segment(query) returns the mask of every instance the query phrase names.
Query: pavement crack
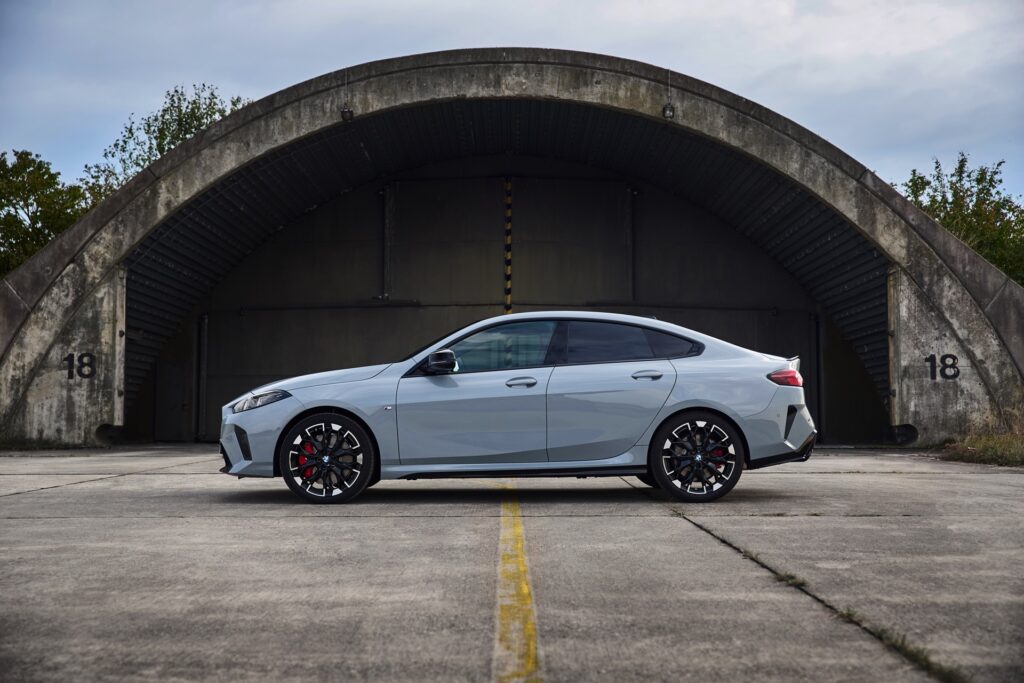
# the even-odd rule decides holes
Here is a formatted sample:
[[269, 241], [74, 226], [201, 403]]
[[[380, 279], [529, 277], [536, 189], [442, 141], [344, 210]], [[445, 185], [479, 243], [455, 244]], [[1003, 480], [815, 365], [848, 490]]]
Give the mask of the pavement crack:
[[23, 491], [11, 492], [13, 493], [0, 494], [0, 498], [26, 494], [70, 486], [120, 477], [126, 475], [120, 474], [108, 475], [80, 481], [41, 487]]
[[[769, 572], [775, 580], [802, 593], [826, 609], [832, 617], [853, 625], [916, 668], [944, 683], [966, 683], [972, 680], [969, 676], [958, 668], [942, 664], [934, 660], [928, 650], [909, 641], [906, 635], [888, 627], [872, 624], [850, 607], [841, 608], [810, 589], [806, 580], [792, 573], [777, 569], [754, 552], [730, 540], [675, 508], [668, 502], [658, 501], [670, 510], [674, 516], [687, 522], [714, 539]], [[623, 478], [625, 482], [653, 500], [648, 490], [640, 488]]]
[[24, 491], [20, 491], [4, 494], [0, 494], [0, 498], [33, 493], [87, 483], [123, 477], [149, 473], [171, 468], [198, 464], [210, 461], [212, 458], [204, 458], [200, 460], [183, 463], [176, 463], [166, 466], [133, 472], [108, 475], [80, 481], [41, 487]]

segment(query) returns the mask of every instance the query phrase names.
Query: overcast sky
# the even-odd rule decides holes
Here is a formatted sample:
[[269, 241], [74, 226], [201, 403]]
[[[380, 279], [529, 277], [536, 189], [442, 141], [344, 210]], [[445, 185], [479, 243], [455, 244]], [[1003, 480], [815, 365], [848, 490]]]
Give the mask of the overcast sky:
[[322, 73], [375, 59], [444, 49], [492, 46], [552, 47], [597, 52], [646, 61], [705, 80], [760, 103], [818, 133], [888, 180], [903, 180], [912, 168], [929, 169], [933, 155], [950, 164], [959, 149], [968, 152], [977, 164], [1006, 159], [1005, 178], [1013, 194], [1024, 194], [1024, 0], [923, 1], [879, 0], [717, 0], [702, 2], [681, 0], [564, 2], [560, 1], [383, 0], [352, 2], [251, 0], [244, 2], [191, 1], [144, 2], [0, 0], [0, 149], [27, 148], [52, 161], [68, 180], [78, 177], [84, 164], [97, 161], [132, 112], [144, 114], [157, 108], [171, 85], [204, 82], [218, 85], [223, 95], [238, 94], [254, 99]]

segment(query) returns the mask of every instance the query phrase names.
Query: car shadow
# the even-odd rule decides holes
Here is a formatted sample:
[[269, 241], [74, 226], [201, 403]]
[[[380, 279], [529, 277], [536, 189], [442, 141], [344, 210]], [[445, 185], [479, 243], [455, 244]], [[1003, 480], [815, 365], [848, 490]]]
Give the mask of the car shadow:
[[[556, 484], [541, 486], [532, 485], [528, 488], [503, 488], [493, 484], [473, 488], [459, 487], [422, 487], [410, 483], [402, 487], [386, 486], [367, 490], [349, 505], [365, 506], [388, 505], [497, 505], [513, 496], [521, 505], [540, 504], [574, 504], [581, 505], [636, 504], [646, 500], [653, 504], [666, 503], [692, 510], [703, 508], [706, 504], [686, 504], [675, 500], [663, 491], [643, 486], [622, 486], [598, 488], [560, 487]], [[215, 497], [217, 502], [228, 504], [257, 505], [293, 504], [307, 505], [283, 485], [278, 489], [242, 490], [222, 493]], [[774, 503], [800, 497], [778, 490], [743, 488], [742, 484], [723, 498], [713, 503], [714, 510], [746, 503]]]

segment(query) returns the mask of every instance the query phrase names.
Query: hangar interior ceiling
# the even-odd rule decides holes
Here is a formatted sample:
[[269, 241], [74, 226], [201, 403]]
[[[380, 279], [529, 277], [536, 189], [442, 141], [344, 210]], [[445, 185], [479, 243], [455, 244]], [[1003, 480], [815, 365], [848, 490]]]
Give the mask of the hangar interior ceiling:
[[[858, 357], [880, 406], [888, 398], [887, 259], [837, 213], [784, 177], [753, 160], [706, 139], [650, 119], [586, 105], [545, 100], [449, 100], [360, 118], [291, 144], [252, 163], [217, 184], [158, 226], [127, 259], [127, 317], [126, 404], [130, 415], [154, 410], [145, 387], [161, 379], [153, 367], [189, 318], [209, 305], [211, 292], [274, 235], [347, 196], [366, 195], [362, 201], [388, 223], [387, 184], [404, 183], [403, 226], [414, 222], [416, 188], [410, 183], [427, 181], [415, 170], [436, 168], [455, 159], [486, 159], [460, 187], [466, 202], [488, 201], [501, 179], [491, 171], [531, 176], [514, 178], [516, 198], [532, 182], [537, 196], [545, 162], [586, 178], [591, 187], [573, 200], [573, 183], [558, 186], [568, 207], [576, 200], [576, 214], [558, 214], [576, 225], [567, 239], [583, 251], [588, 240], [605, 239], [597, 227], [603, 214], [633, 210], [626, 192], [660, 192], [698, 208], [769, 256], [782, 275], [767, 271], [736, 272], [725, 259], [698, 246], [690, 253], [682, 243], [677, 268], [714, 259], [719, 274], [705, 283], [708, 293], [722, 287], [723, 278], [740, 279], [752, 290], [775, 286], [758, 278], [795, 280], [812, 302], [779, 300], [775, 307], [802, 310], [817, 306], [828, 322], [818, 335], [840, 337]], [[635, 272], [629, 295], [596, 287], [594, 297], [567, 296], [565, 301], [548, 299], [531, 303], [646, 311], [670, 304], [672, 298], [652, 300], [650, 284], [637, 288]], [[350, 267], [309, 240], [301, 253], [261, 271], [252, 268], [245, 276], [280, 281], [312, 271]], [[362, 296], [364, 306], [414, 306], [425, 304], [412, 295], [376, 300]], [[453, 291], [451, 304], [485, 304], [489, 296], [500, 313], [500, 287], [491, 294], [471, 297]], [[373, 291], [388, 295], [387, 270], [373, 275]], [[355, 300], [340, 291], [314, 305]], [[353, 250], [351, 259], [377, 259], [371, 251]], [[514, 277], [513, 298], [519, 311], [532, 302], [518, 298]], [[601, 207], [601, 196], [618, 193], [620, 199]], [[235, 345], [259, 345], [259, 339], [237, 339]], [[216, 405], [195, 409], [215, 418]], [[454, 268], [452, 263], [427, 263], [428, 268]], [[195, 373], [186, 364], [168, 374]], [[501, 193], [493, 193], [494, 209], [501, 210]], [[493, 313], [484, 306], [471, 319]], [[314, 318], [316, 306], [311, 304], [304, 318]], [[816, 340], [806, 349], [820, 355]], [[202, 352], [203, 364], [217, 352]], [[200, 426], [197, 435], [216, 438]], [[217, 319], [204, 319], [204, 325], [218, 325]], [[295, 334], [311, 329], [300, 325]]]

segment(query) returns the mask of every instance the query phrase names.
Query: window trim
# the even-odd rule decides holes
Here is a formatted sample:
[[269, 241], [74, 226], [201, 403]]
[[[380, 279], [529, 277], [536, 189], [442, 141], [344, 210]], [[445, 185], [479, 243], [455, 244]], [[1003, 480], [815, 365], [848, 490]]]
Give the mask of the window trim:
[[[552, 362], [509, 369], [491, 370], [479, 370], [441, 375], [434, 375], [423, 372], [430, 354], [428, 354], [401, 377], [424, 377], [478, 374], [488, 372], [504, 372], [553, 367], [591, 365], [601, 365], [615, 363], [632, 363], [657, 360], [672, 360], [700, 356], [706, 348], [703, 343], [675, 333], [635, 323], [585, 318], [545, 317], [519, 321], [499, 321], [485, 327], [476, 329], [461, 336], [440, 348], [448, 348], [475, 334], [500, 326], [522, 322], [555, 322], [556, 326], [551, 338], [544, 361], [552, 361], [553, 346], [558, 340], [562, 345], [561, 355]], [[602, 361], [577, 363], [569, 363], [567, 358], [568, 326], [569, 322], [592, 322], [633, 327], [660, 333], [679, 338], [691, 344], [690, 352], [682, 355], [662, 356], [653, 356], [649, 358]]]

